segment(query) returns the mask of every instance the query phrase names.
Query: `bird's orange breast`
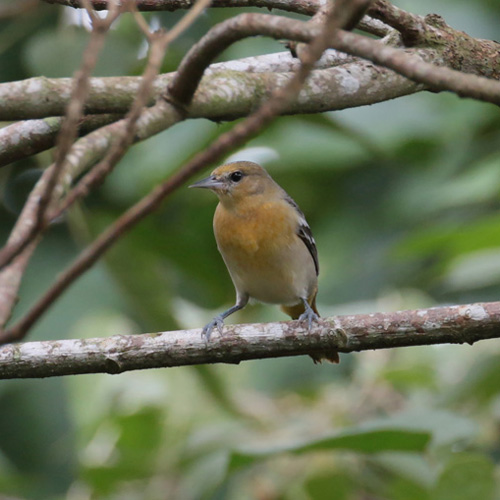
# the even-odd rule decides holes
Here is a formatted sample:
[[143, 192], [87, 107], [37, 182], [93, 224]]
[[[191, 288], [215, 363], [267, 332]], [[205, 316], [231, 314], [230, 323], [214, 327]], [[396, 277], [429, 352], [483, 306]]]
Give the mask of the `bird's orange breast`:
[[221, 203], [217, 207], [214, 219], [214, 231], [219, 249], [229, 271], [236, 289], [240, 295], [247, 295], [262, 302], [289, 305], [297, 304], [304, 297], [308, 297], [316, 289], [317, 283], [314, 262], [305, 244], [297, 235], [298, 217], [283, 200], [258, 202], [255, 198], [247, 203], [243, 200], [235, 206], [227, 208]]
[[258, 208], [245, 207], [241, 210], [228, 210], [221, 203], [217, 207], [214, 218], [214, 231], [218, 246], [223, 254], [238, 253], [238, 259], [244, 258], [249, 260], [249, 265], [253, 259], [261, 259], [278, 252], [283, 245], [288, 246], [296, 236], [296, 221], [291, 219], [288, 211], [283, 209], [283, 205], [270, 202], [261, 204]]

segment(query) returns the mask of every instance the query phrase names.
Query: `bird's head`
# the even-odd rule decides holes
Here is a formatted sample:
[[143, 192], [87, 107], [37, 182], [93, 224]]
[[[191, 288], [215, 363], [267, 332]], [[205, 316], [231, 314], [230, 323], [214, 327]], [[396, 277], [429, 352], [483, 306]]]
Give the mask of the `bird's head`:
[[255, 163], [247, 161], [238, 161], [219, 166], [213, 171], [210, 176], [188, 187], [205, 188], [212, 190], [219, 198], [223, 202], [230, 202], [245, 197], [262, 194], [267, 190], [279, 188], [266, 171], [262, 167]]

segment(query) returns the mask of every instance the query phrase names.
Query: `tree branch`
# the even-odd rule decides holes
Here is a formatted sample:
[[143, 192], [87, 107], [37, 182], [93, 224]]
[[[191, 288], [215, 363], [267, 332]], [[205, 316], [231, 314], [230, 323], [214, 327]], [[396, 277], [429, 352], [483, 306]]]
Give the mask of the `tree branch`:
[[[211, 65], [206, 71], [189, 110], [189, 118], [206, 118], [214, 121], [233, 120], [247, 115], [262, 100], [270, 97], [274, 89], [283, 85], [300, 65], [300, 61], [288, 52], [282, 52]], [[373, 104], [420, 91], [423, 87], [389, 70], [374, 68], [372, 64], [330, 49], [322, 58], [301, 92], [299, 99], [290, 105], [287, 114], [317, 113]], [[43, 119], [25, 120], [0, 129], [0, 167], [53, 147], [61, 124], [61, 117], [50, 117]], [[104, 155], [108, 147], [106, 137], [113, 137], [107, 132], [116, 129], [115, 122], [123, 117], [118, 114], [98, 114], [87, 116], [80, 126], [80, 134], [87, 137], [79, 141], [78, 151], [72, 152], [72, 161], [87, 159], [79, 169], [79, 174]], [[124, 83], [120, 87], [123, 106], [115, 107], [126, 112], [129, 108], [141, 77], [123, 77]], [[36, 115], [50, 113], [65, 106], [60, 94], [47, 110], [40, 109], [49, 102], [43, 99], [38, 107], [30, 106], [29, 100], [25, 104], [26, 113], [21, 109], [18, 118], [34, 111]], [[107, 79], [98, 79], [92, 91], [91, 106], [103, 104], [102, 95], [98, 95], [98, 91], [113, 93], [113, 83]], [[171, 75], [163, 75], [156, 79], [155, 90], [158, 94], [171, 81]], [[145, 125], [150, 120], [143, 120], [139, 126], [136, 140], [144, 140], [150, 136]], [[436, 60], [435, 52], [424, 50], [414, 50], [415, 57]], [[60, 79], [57, 84], [64, 96], [66, 83]], [[13, 118], [9, 110], [0, 107], [0, 120], [3, 113], [7, 113]], [[218, 106], [222, 99], [225, 103], [224, 107]], [[352, 85], [347, 86], [349, 80]]]
[[[364, 47], [356, 42], [353, 48], [361, 56], [382, 64], [388, 64], [395, 70], [420, 80], [433, 72], [431, 66], [419, 67], [411, 56], [415, 56], [442, 67], [437, 69], [437, 81], [431, 82], [427, 79], [428, 85], [457, 91], [461, 95], [465, 95], [463, 88], [453, 86], [453, 80], [460, 80], [464, 76], [468, 85], [481, 87], [484, 81], [475, 79], [469, 75], [459, 75], [457, 71], [474, 74], [492, 79], [500, 79], [500, 64], [499, 45], [492, 41], [475, 39], [461, 32], [454, 30], [435, 17], [428, 20], [439, 26], [439, 29], [427, 30], [427, 43], [406, 51], [388, 48], [384, 52], [384, 47], [373, 40], [364, 39]], [[48, 117], [61, 115], [69, 99], [70, 79], [50, 79], [39, 77], [22, 81], [0, 84], [0, 121]], [[88, 114], [111, 113], [127, 113], [139, 84], [139, 78], [133, 77], [90, 78], [90, 94], [87, 100], [85, 110]], [[227, 82], [232, 89], [241, 83], [249, 81], [254, 88], [247, 90], [244, 85], [238, 97], [246, 104], [251, 93], [257, 86], [262, 88], [265, 82], [258, 82], [259, 75], [248, 75], [247, 71], [259, 71], [254, 64], [249, 65], [243, 61], [245, 74], [233, 73], [233, 82]], [[213, 103], [219, 103], [219, 96], [215, 94], [213, 102], [206, 90], [202, 91], [204, 84], [212, 88], [210, 74], [202, 80], [199, 90], [204, 99], [197, 101], [197, 95], [192, 104], [192, 116], [201, 116], [198, 110], [200, 105], [204, 110], [211, 106], [212, 112], [204, 117], [211, 119], [218, 119]], [[160, 76], [155, 83], [155, 98], [171, 81], [174, 74]], [[238, 60], [211, 66], [210, 70], [223, 71], [227, 68], [233, 67], [240, 62]], [[498, 91], [498, 82], [489, 80], [485, 84], [491, 88], [490, 94]], [[355, 34], [350, 34], [351, 40], [344, 38], [343, 49], [350, 51], [349, 44]], [[452, 82], [452, 87], [447, 87], [446, 77]], [[373, 70], [373, 76], [375, 82], [377, 70]], [[456, 70], [448, 70], [443, 66]], [[233, 108], [238, 103], [233, 102]]]
[[78, 133], [78, 127], [84, 112], [84, 103], [90, 89], [88, 81], [97, 61], [98, 56], [104, 44], [108, 31], [112, 24], [119, 16], [121, 12], [116, 1], [112, 2], [106, 18], [100, 19], [88, 5], [89, 0], [82, 0], [82, 4], [86, 6], [87, 11], [92, 20], [93, 27], [88, 44], [83, 53], [81, 65], [75, 73], [73, 80], [73, 86], [67, 108], [56, 141], [55, 162], [48, 171], [42, 190], [39, 190], [37, 204], [29, 220], [24, 221], [25, 230], [22, 238], [18, 238], [19, 233], [14, 232], [10, 237], [6, 245], [0, 249], [0, 268], [11, 262], [38, 234], [44, 230], [46, 214], [65, 164], [65, 160]]
[[[387, 46], [377, 41], [371, 40], [366, 37], [347, 32], [338, 32], [332, 43], [332, 47], [369, 60], [384, 67], [389, 68], [416, 82], [424, 84], [432, 91], [448, 91], [453, 92], [462, 97], [467, 97], [494, 104], [500, 105], [500, 81], [463, 72], [463, 68], [457, 70], [428, 63], [413, 57], [404, 50]], [[476, 40], [468, 36], [466, 41], [470, 41], [470, 47], [466, 48], [466, 44], [462, 43], [467, 53], [462, 53], [462, 57], [474, 50], [482, 54], [485, 58], [477, 58], [478, 65], [487, 60], [491, 70], [497, 79], [500, 75], [500, 44], [484, 40]], [[475, 64], [473, 59], [470, 69]], [[456, 47], [456, 55], [460, 54]]]
[[[212, 0], [211, 7], [233, 7], [237, 8], [254, 7], [260, 7], [268, 9], [277, 9], [285, 11], [298, 13], [311, 16], [314, 15], [321, 5], [321, 0]], [[194, 4], [196, 0], [133, 0], [138, 11], [172, 11], [190, 9]], [[43, 0], [47, 3], [63, 5], [75, 8], [81, 8], [80, 0]], [[95, 10], [105, 10], [109, 9], [109, 0], [89, 0]]]
[[[190, 117], [202, 117], [218, 121], [223, 117], [228, 106], [233, 110], [228, 116], [238, 118], [248, 113], [249, 106], [254, 109], [259, 99], [268, 88], [276, 88], [276, 81], [287, 77], [300, 66], [300, 61], [292, 57], [289, 52], [277, 53], [214, 64], [208, 67], [190, 109]], [[35, 119], [62, 115], [69, 98], [70, 79], [49, 79], [42, 76], [21, 81], [0, 84], [0, 120], [5, 121]], [[129, 110], [140, 84], [141, 77], [90, 78], [91, 91], [86, 103], [86, 113], [98, 115], [109, 112], [125, 114]], [[328, 51], [326, 56], [320, 60], [317, 69], [326, 69], [356, 60], [362, 64], [365, 62], [335, 51]], [[172, 80], [174, 73], [157, 76], [154, 85], [154, 98], [156, 99]], [[435, 51], [415, 50], [416, 54], [431, 60]], [[303, 98], [299, 113], [306, 113], [308, 104]], [[221, 109], [219, 104], [222, 97], [229, 102]], [[376, 86], [377, 72], [373, 71], [371, 78]], [[224, 82], [221, 92], [219, 86]], [[155, 102], [151, 98], [150, 105]], [[314, 107], [314, 101], [309, 104]]]
[[[62, 118], [58, 117], [50, 117], [42, 119], [20, 121], [0, 129], [0, 168], [11, 163], [39, 153], [55, 146], [57, 136], [61, 128]], [[78, 135], [83, 136], [92, 131], [121, 119], [122, 115], [101, 114], [99, 115], [89, 115], [83, 118], [78, 128]]]
[[425, 42], [428, 38], [430, 31], [437, 32], [434, 28], [428, 25], [423, 17], [407, 12], [393, 5], [386, 0], [378, 0], [369, 7], [369, 14], [400, 32], [405, 46], [410, 47], [415, 45], [420, 42]]
[[302, 355], [334, 349], [344, 353], [359, 351], [422, 345], [472, 343], [482, 340], [500, 337], [500, 302], [494, 302], [396, 312], [339, 316], [321, 319], [309, 333], [299, 321], [226, 326], [222, 337], [216, 335], [207, 345], [201, 337], [201, 329], [101, 338], [34, 342], [7, 345], [0, 348], [0, 379], [17, 378], [35, 378], [90, 373], [105, 373], [116, 374], [131, 370], [213, 363], [237, 363], [247, 360]]

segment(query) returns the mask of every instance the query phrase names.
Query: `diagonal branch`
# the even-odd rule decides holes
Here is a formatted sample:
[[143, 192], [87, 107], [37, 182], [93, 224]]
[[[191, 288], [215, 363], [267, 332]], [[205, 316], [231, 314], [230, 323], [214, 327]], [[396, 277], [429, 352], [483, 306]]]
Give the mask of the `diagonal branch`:
[[494, 302], [387, 313], [365, 314], [324, 318], [315, 325], [309, 334], [299, 321], [226, 326], [222, 337], [216, 335], [208, 345], [201, 337], [200, 329], [135, 335], [120, 335], [102, 338], [33, 342], [8, 345], [0, 348], [0, 379], [19, 378], [35, 378], [90, 373], [103, 373], [116, 374], [131, 370], [213, 363], [238, 363], [246, 360], [303, 355], [333, 349], [346, 353], [367, 350], [450, 343], [455, 344], [470, 343], [500, 337], [500, 302]]
[[[54, 211], [53, 213], [49, 214], [48, 221], [57, 218], [75, 202], [85, 196], [96, 186], [103, 181], [106, 176], [110, 174], [114, 167], [134, 142], [137, 128], [137, 123], [141, 116], [143, 110], [150, 97], [154, 81], [159, 72], [161, 64], [168, 46], [198, 18], [209, 4], [211, 0], [197, 0], [193, 7], [171, 30], [166, 33], [161, 32], [149, 34], [150, 46], [150, 54], [147, 66], [143, 74], [140, 86], [133, 104], [123, 122], [123, 131], [115, 140], [105, 158], [83, 177]], [[138, 24], [141, 24], [142, 17], [138, 15]], [[147, 25], [142, 28], [147, 30]]]
[[74, 84], [64, 119], [58, 134], [56, 148], [54, 164], [47, 175], [46, 180], [38, 195], [39, 199], [34, 214], [24, 225], [26, 230], [21, 238], [16, 231], [12, 232], [7, 243], [0, 251], [0, 269], [11, 262], [43, 229], [45, 215], [62, 172], [65, 166], [65, 160], [78, 133], [78, 126], [84, 111], [84, 103], [89, 92], [89, 77], [96, 63], [111, 25], [121, 13], [116, 0], [111, 3], [109, 12], [105, 19], [100, 19], [88, 5], [88, 0], [82, 0], [93, 23], [93, 29], [87, 46], [83, 55], [81, 65], [74, 75]]
[[[150, 36], [152, 45], [149, 59], [133, 104], [126, 118], [101, 129], [93, 134], [89, 134], [82, 142], [87, 145], [99, 145], [87, 149], [78, 143], [74, 145], [69, 156], [63, 157], [66, 176], [63, 182], [50, 186], [59, 176], [57, 172], [57, 162], [46, 170], [29, 197], [21, 214], [13, 230], [3, 256], [0, 260], [0, 267], [9, 263], [18, 255], [17, 260], [0, 272], [0, 325], [4, 326], [10, 316], [17, 299], [17, 294], [25, 268], [38, 242], [40, 235], [57, 215], [53, 213], [43, 218], [39, 224], [32, 225], [33, 219], [38, 220], [40, 214], [44, 214], [42, 199], [46, 193], [54, 191], [54, 203], [59, 200], [65, 190], [76, 176], [87, 165], [93, 164], [95, 158], [100, 159], [108, 151], [107, 157], [97, 166], [90, 179], [85, 182], [71, 201], [75, 200], [108, 174], [116, 163], [123, 155], [132, 142], [141, 137], [136, 131], [139, 121], [158, 121], [158, 116], [164, 128], [180, 118], [175, 111], [165, 114], [162, 109], [148, 109], [143, 111], [152, 90], [153, 83], [168, 45], [196, 19], [207, 5], [209, 0], [197, 0], [195, 7], [191, 10], [167, 33], [155, 33]], [[142, 127], [148, 130], [152, 128], [156, 131], [153, 124], [149, 123]], [[101, 29], [108, 29], [104, 22], [96, 24]], [[78, 110], [83, 104], [83, 99], [77, 99]], [[117, 137], [112, 147], [108, 150], [111, 139]], [[83, 158], [87, 161], [79, 163], [76, 158]], [[111, 23], [112, 13], [107, 16]], [[104, 153], [98, 157], [100, 149]], [[70, 108], [74, 106], [71, 100]]]
[[[67, 159], [68, 167], [66, 178], [72, 180], [104, 156], [107, 151], [112, 140], [120, 131], [121, 122], [113, 123], [87, 135], [74, 145], [71, 155]], [[36, 247], [36, 240], [30, 244], [13, 260], [11, 264], [0, 271], [0, 327], [6, 324], [18, 299], [18, 293], [23, 275], [32, 254]], [[180, 117], [173, 107], [162, 102], [152, 108], [144, 110], [139, 121], [140, 131], [138, 141], [167, 128], [178, 121]], [[43, 174], [32, 191], [12, 231], [20, 238], [30, 230], [30, 221], [37, 209], [39, 196], [45, 188], [45, 184], [51, 172], [50, 166]], [[65, 186], [61, 184], [57, 187], [57, 195], [61, 196]]]

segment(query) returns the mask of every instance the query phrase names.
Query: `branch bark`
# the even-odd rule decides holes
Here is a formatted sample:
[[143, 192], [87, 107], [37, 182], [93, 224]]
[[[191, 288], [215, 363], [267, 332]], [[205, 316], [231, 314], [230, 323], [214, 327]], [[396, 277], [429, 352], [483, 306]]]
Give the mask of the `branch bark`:
[[480, 340], [500, 338], [500, 302], [494, 302], [396, 312], [340, 316], [321, 319], [309, 333], [299, 321], [226, 326], [222, 337], [215, 335], [208, 345], [201, 337], [201, 329], [133, 335], [120, 335], [102, 338], [33, 342], [6, 345], [0, 348], [0, 379], [19, 378], [38, 378], [89, 373], [103, 373], [116, 374], [131, 370], [213, 363], [239, 363], [246, 360], [303, 355], [335, 349], [343, 353], [421, 345], [474, 343]]
[[[477, 96], [467, 93], [467, 86], [477, 85], [479, 93], [485, 84], [491, 94], [498, 95], [500, 83], [496, 80], [500, 79], [500, 57], [499, 44], [491, 41], [475, 39], [451, 28], [435, 15], [427, 20], [440, 27], [427, 31], [427, 43], [405, 51], [384, 46], [373, 41], [353, 34], [340, 35], [335, 42], [345, 50], [387, 66], [409, 77], [422, 81], [435, 88], [455, 91], [461, 95]], [[22, 81], [0, 84], [0, 119], [5, 121], [62, 115], [69, 98], [71, 79], [50, 79], [39, 77]], [[139, 84], [139, 79], [132, 77], [90, 78], [90, 93], [85, 110], [87, 114], [112, 113], [127, 113]], [[247, 73], [253, 69], [246, 66], [244, 71], [227, 72], [227, 85], [233, 90], [229, 96], [232, 107], [237, 107], [236, 97], [244, 103], [240, 109], [248, 110], [248, 101], [252, 95], [252, 107], [256, 106], [256, 86], [262, 90], [266, 85], [266, 73]], [[206, 92], [217, 88], [212, 85], [213, 72], [203, 78], [198, 92], [191, 106], [191, 117], [203, 116], [198, 110], [203, 107], [205, 119], [221, 119], [220, 92], [212, 95]], [[170, 84], [174, 74], [160, 76], [155, 83], [155, 98]], [[219, 74], [226, 74], [227, 69], [239, 62], [231, 62], [210, 67]], [[438, 66], [423, 65], [419, 68], [418, 61], [412, 55]], [[374, 68], [372, 77], [375, 85], [379, 68]], [[228, 117], [242, 116], [236, 111]], [[491, 80], [475, 78], [471, 75], [486, 77]], [[304, 35], [313, 35], [306, 27]], [[463, 80], [467, 84], [464, 89], [460, 87]], [[453, 86], [456, 79], [459, 87]], [[277, 78], [286, 76], [278, 73]], [[236, 89], [241, 84], [241, 91]], [[303, 109], [298, 112], [307, 112]]]
[[[248, 106], [242, 107], [239, 113], [237, 104], [246, 102], [243, 96], [255, 95], [257, 87], [272, 88], [272, 82], [266, 83], [269, 79], [284, 77], [278, 73], [290, 73], [296, 71], [300, 65], [300, 60], [294, 57], [288, 51], [251, 57], [211, 65], [205, 73], [214, 77], [206, 78], [203, 87], [203, 98], [196, 101], [190, 116], [205, 117], [219, 122], [225, 110], [218, 110], [213, 101], [218, 97], [217, 90], [220, 84], [218, 73], [225, 74], [225, 83], [232, 73], [265, 73], [260, 83], [257, 74], [250, 79], [244, 79], [239, 94], [234, 95], [232, 106], [235, 118], [244, 116]], [[39, 119], [31, 119], [18, 122], [0, 129], [0, 167], [33, 155], [54, 147], [56, 138], [61, 127], [62, 119], [56, 116]], [[122, 119], [124, 114], [99, 114], [95, 115], [86, 115], [79, 127], [79, 135], [83, 136], [97, 129]], [[326, 69], [337, 65], [351, 63], [358, 59], [334, 50], [328, 50], [316, 65], [316, 69]], [[129, 105], [123, 108], [127, 112], [140, 84], [141, 77], [123, 77], [129, 82], [126, 86], [125, 98], [130, 97]], [[156, 98], [171, 80], [171, 75], [161, 75], [155, 80], [154, 93]], [[114, 94], [111, 82], [107, 79], [99, 79], [107, 93]], [[27, 102], [25, 106], [14, 118], [18, 119], [29, 112], [31, 108]], [[0, 116], [7, 114], [13, 119], [12, 113], [18, 113], [14, 109], [10, 111], [0, 106]], [[49, 116], [51, 110], [39, 110], [46, 102], [35, 107], [37, 112]], [[99, 99], [96, 87], [91, 79], [93, 99]], [[56, 81], [63, 87], [69, 84], [67, 78]], [[376, 82], [372, 94], [378, 94]], [[390, 85], [388, 81], [381, 87], [385, 89]], [[63, 104], [53, 104], [62, 110]], [[302, 104], [305, 113], [307, 102]], [[13, 86], [21, 82], [12, 82]], [[6, 84], [3, 91], [7, 92]]]
[[[261, 58], [252, 58], [211, 65], [207, 70], [190, 106], [189, 117], [196, 118], [202, 117], [216, 121], [240, 118], [256, 107], [261, 100], [269, 98], [273, 90], [291, 76], [290, 73], [297, 70], [300, 63], [297, 59], [291, 61], [288, 53], [278, 53], [266, 59], [263, 71], [259, 71]], [[39, 77], [23, 81], [0, 84], [0, 120], [6, 121], [35, 119], [62, 115], [69, 96], [70, 79], [50, 79]], [[140, 77], [90, 78], [91, 91], [85, 108], [88, 114], [115, 113], [125, 114], [129, 110], [140, 83]], [[318, 113], [318, 96], [325, 94], [331, 97], [323, 100], [322, 108], [333, 110], [342, 109], [337, 102], [349, 99], [353, 89], [346, 93], [344, 87], [336, 88], [335, 82], [331, 82], [318, 93], [303, 91], [299, 102], [293, 103], [293, 113]], [[379, 92], [390, 84], [394, 89], [386, 89], [391, 95], [398, 96], [398, 90], [401, 86], [402, 78], [390, 71], [379, 68], [375, 69], [372, 64], [356, 59], [361, 66], [359, 72], [366, 73], [374, 88], [364, 100], [370, 103], [380, 102]], [[318, 75], [326, 83], [326, 76], [330, 74], [333, 79], [354, 68], [353, 58], [345, 57], [341, 66], [326, 68], [323, 66], [312, 72], [311, 79]], [[411, 51], [417, 57], [440, 64], [442, 60], [435, 51], [422, 49]], [[154, 89], [156, 98], [170, 83], [174, 74], [159, 75], [155, 82]], [[341, 61], [343, 57], [331, 52], [332, 57], [326, 59], [325, 66]], [[412, 82], [406, 81], [404, 87], [414, 86], [415, 91], [423, 89]], [[350, 107], [356, 106], [357, 99], [353, 99]], [[363, 81], [358, 84], [366, 88], [367, 83]], [[384, 82], [379, 85], [378, 74]], [[345, 68], [344, 63], [351, 64]], [[390, 73], [394, 79], [388, 78]]]
[[[0, 168], [9, 164], [39, 153], [55, 146], [57, 136], [61, 128], [62, 118], [58, 117], [49, 117], [44, 119], [34, 120], [26, 120], [14, 123], [1, 129], [0, 130]], [[81, 122], [78, 129], [79, 136], [83, 136], [94, 130], [98, 129], [122, 118], [122, 115], [101, 114], [86, 116]]]
[[[212, 0], [211, 7], [235, 7], [239, 8], [252, 7], [260, 7], [270, 9], [276, 9], [313, 16], [321, 5], [321, 0], [216, 0]], [[190, 9], [194, 4], [196, 0], [135, 0], [136, 8], [140, 11], [172, 11]], [[44, 0], [46, 3], [63, 5], [75, 8], [81, 8], [80, 0]], [[109, 0], [90, 0], [92, 7], [96, 10], [107, 10], [109, 7]]]

